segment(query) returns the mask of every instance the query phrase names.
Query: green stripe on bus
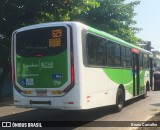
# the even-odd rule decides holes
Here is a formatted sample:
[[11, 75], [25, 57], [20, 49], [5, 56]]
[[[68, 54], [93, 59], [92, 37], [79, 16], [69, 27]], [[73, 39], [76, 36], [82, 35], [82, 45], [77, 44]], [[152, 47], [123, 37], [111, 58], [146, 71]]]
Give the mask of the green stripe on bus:
[[[125, 69], [109, 68], [104, 68], [103, 70], [110, 80], [111, 80], [115, 83], [119, 85], [121, 84], [124, 85], [125, 89], [128, 90], [129, 93], [133, 94], [133, 74], [132, 69]], [[143, 70], [141, 71], [140, 72], [140, 91], [143, 91], [144, 89], [144, 77], [145, 71]]]

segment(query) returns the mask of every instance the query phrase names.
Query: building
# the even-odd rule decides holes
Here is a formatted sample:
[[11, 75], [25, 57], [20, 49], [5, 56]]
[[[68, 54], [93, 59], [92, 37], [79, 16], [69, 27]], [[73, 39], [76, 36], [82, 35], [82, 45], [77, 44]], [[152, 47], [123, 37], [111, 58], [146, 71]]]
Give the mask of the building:
[[154, 70], [159, 69], [160, 69], [160, 51], [154, 49], [152, 50], [153, 56], [153, 66]]

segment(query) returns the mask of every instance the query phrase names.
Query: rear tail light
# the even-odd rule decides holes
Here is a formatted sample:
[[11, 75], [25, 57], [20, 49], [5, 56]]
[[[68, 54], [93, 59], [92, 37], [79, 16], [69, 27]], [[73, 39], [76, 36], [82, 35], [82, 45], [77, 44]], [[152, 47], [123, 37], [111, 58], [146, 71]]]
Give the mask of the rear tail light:
[[74, 84], [75, 79], [74, 72], [74, 66], [72, 64], [71, 69], [71, 84]]
[[11, 59], [12, 63], [12, 84], [15, 85], [15, 73], [14, 62], [15, 64], [14, 59], [14, 41], [15, 31], [12, 35], [11, 48], [11, 56], [12, 54], [11, 58], [12, 60]]
[[11, 51], [12, 57], [11, 55], [12, 63], [12, 83], [14, 87], [18, 92], [22, 92], [22, 90], [16, 86], [16, 83], [15, 72], [16, 74], [15, 69], [15, 61], [14, 60], [15, 54], [14, 49], [15, 51], [14, 44], [15, 44], [14, 41], [14, 37], [16, 33], [15, 31], [12, 35], [11, 47]]
[[73, 45], [73, 36], [71, 35], [73, 35], [72, 31], [72, 27], [68, 25], [70, 29], [70, 58], [71, 62], [70, 60], [71, 66], [70, 70], [71, 68], [71, 83], [67, 88], [63, 90], [63, 92], [67, 92], [71, 90], [74, 86], [75, 82], [75, 77], [74, 64], [74, 58]]

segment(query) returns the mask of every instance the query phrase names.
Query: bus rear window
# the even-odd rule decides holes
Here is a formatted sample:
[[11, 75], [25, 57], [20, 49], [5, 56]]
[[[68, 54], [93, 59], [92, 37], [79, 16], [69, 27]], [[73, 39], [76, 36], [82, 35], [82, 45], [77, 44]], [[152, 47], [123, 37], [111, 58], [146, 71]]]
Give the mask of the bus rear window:
[[67, 29], [64, 27], [49, 27], [45, 28], [41, 28], [29, 30], [24, 31], [17, 33], [16, 38], [16, 51], [18, 55], [27, 57], [30, 56], [34, 56], [43, 55], [47, 56], [51, 55], [55, 55], [62, 52], [66, 50], [67, 46]]

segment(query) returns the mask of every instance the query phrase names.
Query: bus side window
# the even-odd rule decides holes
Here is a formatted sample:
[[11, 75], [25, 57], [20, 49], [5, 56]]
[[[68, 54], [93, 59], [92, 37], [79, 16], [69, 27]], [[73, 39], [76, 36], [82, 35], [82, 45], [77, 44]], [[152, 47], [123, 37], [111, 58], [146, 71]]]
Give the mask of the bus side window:
[[102, 66], [106, 66], [106, 62], [107, 64], [106, 59], [106, 41], [101, 39], [97, 39], [96, 55], [96, 65]]
[[132, 56], [131, 49], [130, 48], [126, 48], [126, 67], [130, 68], [131, 66], [132, 68]]
[[140, 65], [140, 69], [144, 68], [143, 67], [143, 55], [144, 54], [140, 53], [140, 57], [139, 61]]
[[122, 67], [126, 67], [126, 47], [122, 46], [121, 49], [121, 57]]
[[96, 36], [92, 34], [87, 34], [87, 57], [88, 63], [89, 65], [98, 66], [105, 66], [107, 65], [106, 56], [106, 44], [107, 44], [106, 40], [100, 37]]
[[114, 42], [110, 41], [108, 43], [108, 50], [107, 48], [108, 52], [107, 50], [108, 58], [108, 65], [112, 67], [120, 67], [121, 63], [120, 54], [120, 45]]
[[149, 56], [147, 54], [143, 54], [143, 61], [144, 69], [148, 69], [149, 67]]
[[108, 53], [108, 66], [114, 66], [114, 45], [110, 40], [108, 43], [107, 55]]
[[88, 37], [87, 40], [87, 52], [88, 56], [87, 54], [88, 60], [88, 64], [90, 65], [94, 65], [95, 63], [95, 59], [96, 61], [95, 56], [95, 52], [96, 54], [95, 49], [95, 45], [92, 39]]

